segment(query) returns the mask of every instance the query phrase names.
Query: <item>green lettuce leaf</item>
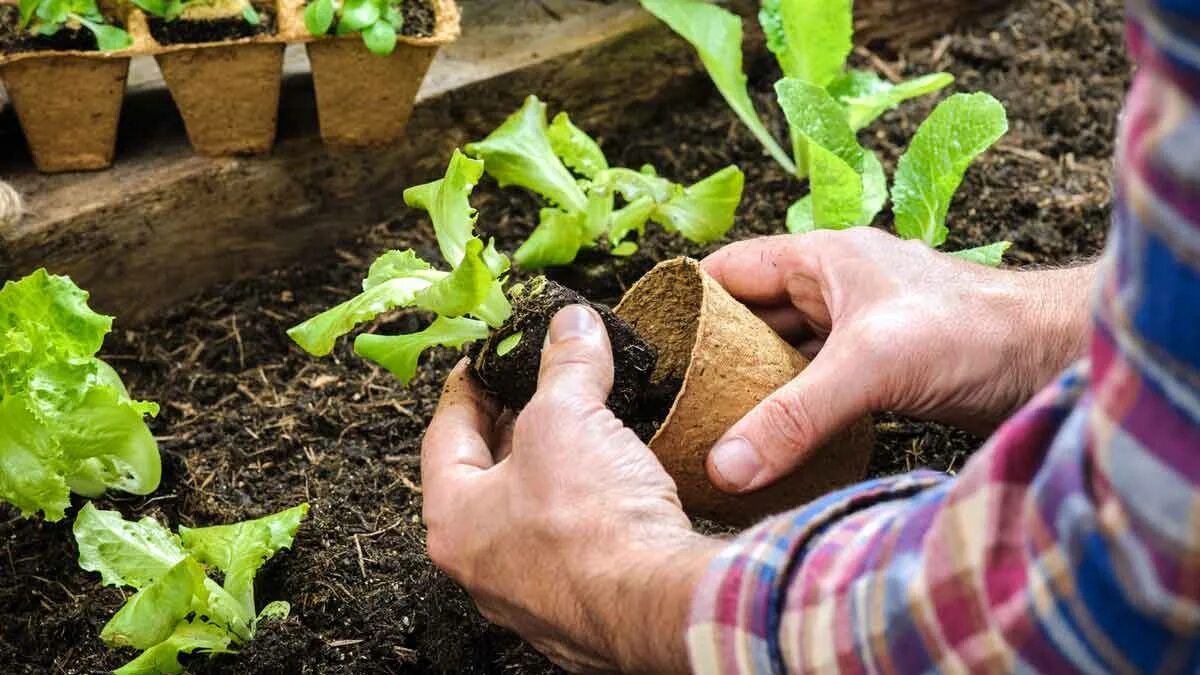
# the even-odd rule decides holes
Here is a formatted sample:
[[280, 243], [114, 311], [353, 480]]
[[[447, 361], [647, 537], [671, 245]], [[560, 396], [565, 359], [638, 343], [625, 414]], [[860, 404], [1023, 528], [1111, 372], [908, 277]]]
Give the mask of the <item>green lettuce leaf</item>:
[[184, 620], [193, 610], [197, 593], [203, 593], [204, 570], [192, 557], [185, 557], [160, 578], [135, 593], [104, 627], [100, 638], [110, 647], [133, 647], [140, 650], [146, 650], [169, 638], [175, 630], [180, 621]]
[[955, 77], [946, 73], [935, 73], [894, 84], [869, 71], [851, 70], [829, 85], [829, 92], [845, 106], [851, 127], [857, 131], [868, 126], [884, 113], [908, 100], [936, 92], [953, 83]]
[[862, 174], [865, 151], [858, 142], [855, 132], [850, 126], [842, 106], [823, 88], [797, 78], [784, 78], [775, 85], [778, 100], [791, 128], [805, 137], [810, 142], [821, 146], [848, 165], [857, 173]]
[[578, 174], [592, 180], [601, 171], [608, 169], [608, 163], [600, 147], [593, 138], [573, 124], [565, 112], [560, 112], [554, 118], [547, 131], [547, 135], [553, 151], [564, 163]]
[[402, 195], [409, 206], [427, 211], [430, 215], [443, 259], [453, 267], [457, 267], [465, 254], [467, 242], [473, 238], [473, 231], [478, 212], [470, 206], [469, 196], [484, 172], [484, 162], [470, 158], [455, 149], [444, 177], [434, 181], [406, 189]]
[[744, 184], [744, 174], [737, 166], [729, 166], [690, 186], [655, 210], [650, 218], [670, 231], [677, 231], [690, 241], [702, 244], [721, 239], [733, 225], [736, 209], [740, 203]]
[[173, 675], [183, 672], [183, 668], [178, 659], [180, 654], [206, 653], [210, 654], [230, 653], [231, 638], [224, 628], [198, 620], [180, 622], [168, 638], [145, 651], [135, 659], [114, 671], [114, 675], [157, 675], [164, 674]]
[[67, 481], [68, 465], [50, 431], [30, 410], [25, 396], [11, 396], [0, 400], [0, 498], [16, 507], [23, 516], [29, 517], [41, 509], [49, 522], [61, 520], [70, 504], [70, 492]]
[[424, 330], [413, 334], [390, 336], [366, 334], [359, 335], [355, 341], [355, 350], [359, 355], [372, 361], [385, 368], [406, 385], [414, 378], [420, 355], [427, 349], [437, 346], [460, 348], [467, 342], [486, 339], [490, 332], [487, 324], [481, 321], [465, 318], [449, 318], [438, 316], [431, 325]]
[[586, 209], [586, 197], [574, 177], [555, 153], [548, 136], [545, 105], [536, 96], [529, 96], [522, 107], [486, 138], [465, 146], [466, 153], [484, 161], [487, 173], [496, 179], [502, 187], [516, 185], [532, 191], [568, 211], [582, 211]]
[[646, 165], [640, 171], [624, 168], [613, 168], [597, 174], [596, 183], [617, 192], [627, 202], [632, 203], [643, 197], [648, 197], [657, 203], [665, 203], [682, 192], [682, 188], [668, 179], [658, 176], [653, 167]]
[[642, 6], [665, 23], [694, 47], [714, 84], [736, 114], [776, 161], [790, 174], [796, 174], [796, 165], [762, 123], [749, 96], [746, 77], [743, 71], [742, 48], [742, 25], [739, 17], [723, 8], [698, 0], [641, 0]]
[[482, 257], [484, 245], [480, 239], [475, 238], [467, 242], [466, 251], [459, 265], [453, 272], [413, 295], [413, 305], [449, 317], [455, 317], [470, 313], [476, 309], [487, 297], [494, 278], [492, 271]]
[[514, 258], [524, 270], [538, 270], [546, 267], [566, 265], [574, 261], [580, 249], [589, 241], [582, 215], [577, 213], [568, 213], [554, 208], [545, 208], [540, 211], [539, 223], [530, 236], [518, 249], [514, 254]]
[[79, 564], [83, 569], [100, 573], [104, 585], [126, 586], [141, 590], [164, 576], [187, 556], [177, 537], [151, 517], [145, 517], [135, 522], [125, 520], [119, 512], [96, 509], [90, 501], [79, 512], [73, 526], [73, 532], [79, 548]]
[[198, 528], [179, 527], [179, 537], [184, 548], [201, 563], [215, 567], [224, 573], [224, 590], [240, 603], [245, 616], [253, 617], [255, 613], [253, 580], [260, 567], [281, 549], [290, 547], [299, 525], [309, 510], [308, 503], [265, 517], [233, 524]]
[[610, 244], [615, 247], [621, 244], [629, 234], [635, 232], [640, 236], [644, 236], [646, 224], [657, 207], [655, 200], [650, 195], [643, 195], [612, 213], [610, 221], [609, 238]]
[[1003, 261], [1003, 255], [1011, 246], [1011, 242], [1005, 241], [1000, 241], [988, 245], [952, 252], [948, 254], [972, 262], [993, 267], [999, 266]]
[[971, 162], [1007, 132], [1008, 126], [1006, 113], [1002, 104], [988, 93], [955, 94], [941, 103], [919, 127], [908, 149], [899, 160], [892, 189], [896, 229], [902, 238], [920, 240], [933, 247], [941, 246], [948, 232], [945, 224], [948, 207]]
[[768, 47], [775, 55], [786, 77], [798, 78], [820, 87], [825, 87], [842, 73], [847, 58], [852, 50], [853, 16], [851, 0], [763, 0], [758, 18], [767, 38]]

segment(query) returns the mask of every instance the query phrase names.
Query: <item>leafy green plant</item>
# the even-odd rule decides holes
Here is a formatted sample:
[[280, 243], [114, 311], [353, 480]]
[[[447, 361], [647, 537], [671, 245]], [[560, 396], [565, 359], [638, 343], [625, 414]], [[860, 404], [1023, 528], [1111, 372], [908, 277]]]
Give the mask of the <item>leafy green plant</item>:
[[[642, 0], [642, 5], [693, 45], [721, 95], [774, 159], [790, 173], [809, 180], [809, 193], [788, 210], [787, 227], [792, 232], [870, 225], [889, 200], [887, 179], [878, 156], [859, 145], [856, 135], [886, 112], [907, 100], [939, 91], [953, 82], [953, 77], [942, 72], [899, 83], [890, 83], [871, 71], [847, 70], [846, 61], [852, 50], [853, 26], [852, 0], [764, 0], [758, 19], [785, 77], [776, 84], [777, 99], [789, 125], [792, 154], [788, 154], [764, 126], [751, 100], [742, 66], [742, 24], [737, 15], [702, 0]], [[924, 123], [902, 159], [892, 190], [899, 235], [938, 247], [946, 240], [945, 211], [970, 162], [1008, 130], [1004, 107], [985, 93], [948, 99]], [[1007, 242], [1000, 242], [956, 254], [984, 264], [998, 264]]]
[[[103, 628], [100, 637], [110, 647], [132, 647], [143, 652], [136, 658], [115, 671], [116, 675], [152, 675], [183, 672], [178, 658], [181, 653], [231, 654], [234, 648], [253, 639], [260, 621], [286, 618], [291, 608], [285, 601], [272, 602], [256, 613], [253, 579], [263, 564], [281, 549], [290, 547], [296, 532], [309, 507], [303, 504], [267, 517], [226, 525], [197, 528], [180, 527], [175, 535], [153, 518], [144, 517], [136, 522], [125, 520], [119, 512], [98, 510], [89, 502], [79, 513], [72, 529], [79, 548], [79, 564], [83, 569], [100, 573], [104, 585], [127, 586], [137, 590]], [[214, 568], [224, 576], [219, 585], [207, 572]]]
[[611, 255], [630, 255], [638, 249], [630, 235], [643, 235], [648, 221], [699, 244], [721, 239], [732, 226], [744, 185], [744, 175], [736, 166], [729, 166], [688, 187], [658, 176], [653, 167], [645, 166], [638, 171], [611, 166], [595, 140], [572, 123], [567, 114], [560, 112], [548, 125], [545, 103], [530, 95], [521, 108], [483, 140], [464, 146], [466, 154], [483, 161], [486, 172], [503, 186], [519, 186], [543, 198], [548, 203], [539, 211], [539, 223], [529, 238], [514, 254], [514, 260], [526, 270], [572, 263], [581, 249], [595, 247], [605, 240]]
[[262, 19], [249, 0], [132, 0], [133, 4], [150, 15], [169, 21], [173, 21], [180, 18], [191, 7], [204, 8], [212, 12], [216, 15], [233, 17], [240, 14], [247, 24], [258, 26]]
[[46, 36], [53, 35], [65, 29], [84, 27], [95, 36], [99, 51], [116, 51], [132, 46], [132, 38], [124, 29], [110, 25], [99, 9], [96, 0], [19, 0], [20, 28], [32, 34]]
[[484, 339], [510, 317], [512, 309], [503, 287], [510, 264], [508, 258], [496, 251], [493, 241], [486, 244], [473, 233], [477, 212], [469, 205], [469, 196], [484, 170], [484, 164], [455, 150], [444, 178], [405, 190], [405, 201], [430, 212], [440, 251], [451, 270], [437, 270], [411, 250], [386, 252], [371, 265], [361, 294], [290, 329], [287, 334], [306, 351], [318, 357], [330, 354], [337, 339], [381, 314], [397, 308], [419, 308], [437, 315], [432, 324], [420, 332], [399, 336], [359, 335], [354, 343], [356, 353], [383, 366], [406, 384], [414, 377], [421, 353], [435, 346], [459, 348], [468, 341]]
[[19, 281], [6, 283], [0, 291], [0, 499], [16, 506], [27, 517], [41, 510], [49, 521], [61, 520], [70, 504], [70, 492], [96, 498], [110, 488], [144, 496], [158, 487], [162, 468], [157, 445], [143, 418], [158, 414], [157, 404], [132, 400], [116, 371], [95, 356], [112, 326], [112, 318], [95, 313], [87, 305], [88, 294], [67, 278], [38, 270]]
[[331, 30], [338, 35], [360, 33], [364, 44], [369, 51], [380, 56], [386, 56], [393, 52], [399, 35], [405, 25], [401, 8], [404, 0], [313, 0], [307, 6], [304, 13], [305, 26], [311, 35], [327, 35]]

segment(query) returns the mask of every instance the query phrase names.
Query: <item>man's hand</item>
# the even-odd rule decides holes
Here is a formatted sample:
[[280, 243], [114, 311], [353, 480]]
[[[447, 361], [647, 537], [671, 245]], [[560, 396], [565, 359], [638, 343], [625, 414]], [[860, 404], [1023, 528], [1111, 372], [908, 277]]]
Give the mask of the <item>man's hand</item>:
[[649, 449], [603, 405], [614, 380], [611, 347], [598, 315], [590, 309], [572, 305], [553, 319], [542, 358], [538, 393], [514, 422], [498, 421], [498, 408], [480, 391], [462, 362], [452, 373], [423, 444], [422, 468], [429, 553], [433, 561], [467, 589], [487, 619], [516, 630], [551, 660], [571, 670], [614, 670], [665, 673], [687, 671], [684, 635], [691, 595], [718, 545], [694, 533], [681, 508], [674, 484]]
[[1095, 266], [1044, 272], [1018, 272], [992, 269], [935, 252], [919, 242], [905, 242], [870, 227], [844, 231], [770, 237], [731, 244], [702, 261], [705, 270], [791, 342], [820, 349], [811, 365], [797, 378], [757, 406], [725, 435], [709, 455], [708, 472], [715, 485], [729, 492], [753, 491], [786, 474], [833, 433], [872, 411], [889, 410], [954, 424], [975, 432], [989, 431], [1083, 353], [1088, 329], [1087, 297]]

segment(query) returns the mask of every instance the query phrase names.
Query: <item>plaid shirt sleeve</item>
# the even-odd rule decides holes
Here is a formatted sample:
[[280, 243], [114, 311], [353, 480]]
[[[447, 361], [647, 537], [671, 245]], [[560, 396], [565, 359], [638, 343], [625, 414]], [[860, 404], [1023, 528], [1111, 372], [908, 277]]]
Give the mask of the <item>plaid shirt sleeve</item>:
[[996, 433], [954, 480], [927, 471], [860, 484], [759, 524], [726, 546], [695, 595], [687, 639], [694, 671], [717, 674], [804, 672], [874, 673], [977, 672], [1198, 673], [1200, 667], [1200, 4], [1194, 0], [1131, 0], [1127, 39], [1140, 67], [1127, 107], [1118, 154], [1113, 230], [1093, 299], [1094, 328], [1089, 357], [1045, 390]]

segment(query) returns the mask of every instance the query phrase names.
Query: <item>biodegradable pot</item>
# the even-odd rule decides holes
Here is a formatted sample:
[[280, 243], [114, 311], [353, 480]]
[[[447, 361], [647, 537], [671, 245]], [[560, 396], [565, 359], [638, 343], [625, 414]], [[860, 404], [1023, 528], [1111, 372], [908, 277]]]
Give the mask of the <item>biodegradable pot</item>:
[[69, 53], [48, 52], [44, 54], [28, 55], [0, 65], [0, 76], [4, 81], [11, 102], [17, 114], [37, 167], [41, 172], [55, 172], [102, 169], [112, 164], [129, 62], [129, 57], [102, 57]]
[[670, 376], [681, 376], [684, 382], [666, 419], [649, 444], [675, 482], [685, 509], [691, 514], [742, 525], [769, 514], [789, 509], [864, 477], [873, 442], [873, 428], [869, 419], [861, 420], [811, 455], [793, 474], [764, 489], [742, 496], [727, 495], [712, 485], [706, 472], [706, 455], [718, 439], [760, 401], [795, 377], [809, 362], [742, 304], [735, 300], [692, 259], [680, 258], [660, 263], [631, 288], [614, 311], [633, 326], [639, 335], [658, 350], [658, 364], [652, 381], [658, 382]]
[[377, 56], [367, 50], [358, 34], [322, 37], [306, 44], [315, 89], [321, 138], [331, 145], [366, 146], [393, 143], [402, 137], [414, 107], [417, 93], [439, 46], [456, 39], [459, 33], [459, 12], [453, 0], [434, 0], [436, 23], [433, 36], [421, 38], [400, 37], [393, 53], [387, 56]]
[[159, 54], [156, 59], [168, 88], [184, 121], [189, 140], [197, 154], [212, 156], [260, 153], [271, 150], [276, 134], [284, 46], [282, 42], [263, 41], [237, 44], [200, 46]]

